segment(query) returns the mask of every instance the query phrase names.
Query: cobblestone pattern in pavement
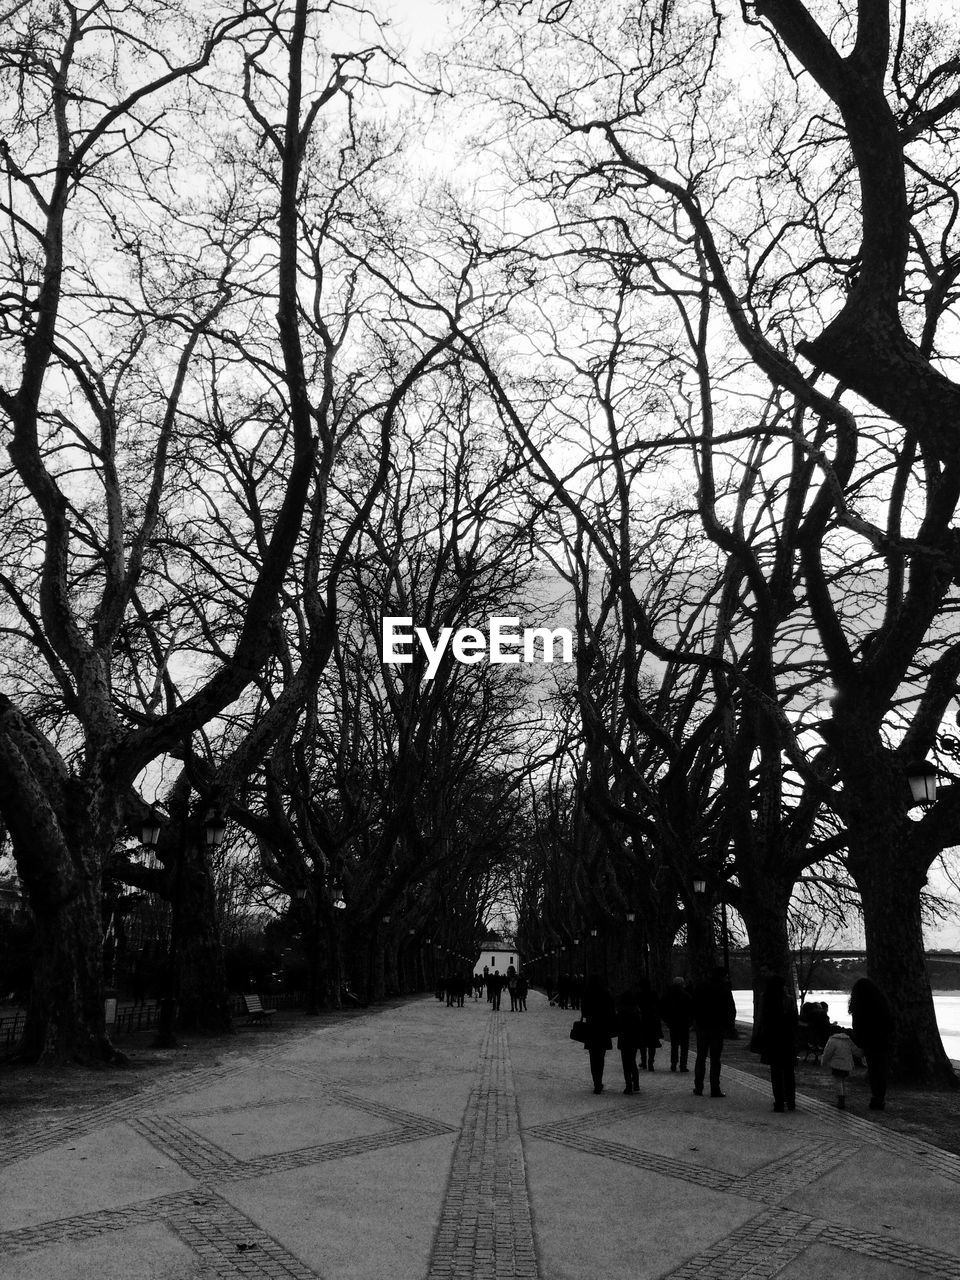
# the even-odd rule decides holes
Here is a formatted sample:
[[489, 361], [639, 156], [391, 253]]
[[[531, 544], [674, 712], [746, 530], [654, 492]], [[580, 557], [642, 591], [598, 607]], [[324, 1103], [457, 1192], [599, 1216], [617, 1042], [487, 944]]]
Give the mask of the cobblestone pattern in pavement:
[[[856, 1122], [842, 1126], [845, 1136], [809, 1141], [745, 1174], [732, 1174], [606, 1139], [590, 1131], [607, 1122], [607, 1116], [622, 1117], [622, 1111], [596, 1113], [592, 1124], [590, 1114], [532, 1127], [525, 1134], [716, 1191], [737, 1195], [771, 1207], [668, 1274], [674, 1280], [770, 1280], [813, 1243], [829, 1245], [860, 1257], [876, 1259], [943, 1280], [960, 1280], [960, 1257], [895, 1237], [879, 1236], [786, 1209], [790, 1196], [810, 1185], [862, 1148], [863, 1140], [941, 1172], [956, 1158], [929, 1145], [900, 1135], [838, 1112], [814, 1100], [798, 1097], [798, 1108], [813, 1111], [819, 1109], [832, 1120]], [[741, 1082], [766, 1094], [770, 1086], [747, 1073], [729, 1071]]]
[[[315, 1089], [309, 1100], [353, 1108], [388, 1122], [387, 1131], [242, 1160], [195, 1131], [189, 1121], [246, 1110], [244, 1106], [228, 1106], [193, 1112], [179, 1117], [155, 1114], [135, 1115], [147, 1100], [155, 1103], [250, 1068], [249, 1056], [244, 1062], [217, 1070], [188, 1071], [136, 1096], [90, 1109], [75, 1120], [56, 1125], [57, 1140], [19, 1143], [22, 1157], [36, 1154], [102, 1126], [126, 1122], [158, 1151], [197, 1181], [196, 1188], [152, 1198], [123, 1207], [95, 1211], [0, 1233], [0, 1253], [15, 1255], [66, 1241], [78, 1242], [143, 1224], [165, 1222], [193, 1251], [202, 1265], [204, 1280], [234, 1280], [238, 1277], [316, 1280], [316, 1273], [215, 1192], [214, 1185], [295, 1169], [451, 1132], [451, 1126], [371, 1100], [309, 1074]], [[258, 1052], [257, 1059], [275, 1055], [276, 1049]]]
[[212, 1085], [248, 1070], [252, 1064], [268, 1059], [276, 1054], [276, 1047], [264, 1047], [247, 1052], [242, 1060], [219, 1067], [212, 1067], [202, 1064], [167, 1077], [134, 1094], [122, 1097], [113, 1102], [98, 1104], [60, 1119], [54, 1115], [48, 1115], [26, 1124], [17, 1136], [5, 1140], [0, 1155], [0, 1168], [19, 1160], [51, 1150], [67, 1141], [86, 1136], [112, 1124], [139, 1116], [158, 1102], [188, 1093], [196, 1087]]
[[294, 1280], [317, 1280], [317, 1274], [216, 1194], [207, 1192], [189, 1191], [159, 1197], [120, 1209], [99, 1211], [0, 1234], [0, 1246], [5, 1254], [25, 1253], [52, 1244], [89, 1240], [106, 1233], [146, 1224], [165, 1222], [195, 1254], [203, 1269], [204, 1280], [234, 1280], [238, 1277], [276, 1278]]
[[[215, 1184], [250, 1178], [451, 1132], [450, 1126], [357, 1095], [339, 1081], [322, 1079], [307, 1068], [281, 1061], [274, 1064], [277, 1073], [310, 1079], [312, 1102], [355, 1108], [383, 1120], [389, 1127], [380, 1133], [242, 1160], [194, 1131], [191, 1121], [244, 1109], [235, 1105], [172, 1116], [149, 1113], [153, 1105], [249, 1070], [252, 1063], [278, 1057], [277, 1048], [266, 1046], [221, 1069], [197, 1068], [169, 1077], [137, 1095], [94, 1107], [40, 1131], [39, 1122], [5, 1146], [3, 1163], [47, 1150], [105, 1126], [127, 1123], [196, 1181], [195, 1187], [132, 1204], [0, 1232], [0, 1253], [14, 1255], [69, 1241], [82, 1241], [148, 1223], [164, 1222], [194, 1251], [206, 1280], [234, 1280], [239, 1277], [316, 1280], [316, 1273], [215, 1192]], [[831, 1136], [809, 1140], [746, 1174], [729, 1173], [608, 1139], [598, 1130], [624, 1119], [623, 1107], [597, 1109], [531, 1128], [526, 1134], [601, 1158], [747, 1199], [762, 1209], [756, 1216], [669, 1273], [672, 1280], [771, 1280], [812, 1244], [828, 1245], [851, 1255], [846, 1274], [855, 1275], [855, 1258], [870, 1258], [941, 1280], [960, 1280], [960, 1257], [893, 1235], [876, 1235], [787, 1209], [789, 1199], [864, 1146], [872, 1145], [955, 1182], [960, 1180], [960, 1158], [802, 1095], [797, 1108], [830, 1122]], [[479, 1080], [469, 1099], [435, 1239], [428, 1280], [539, 1280], [514, 1085], [503, 1016], [491, 1015], [481, 1052]], [[660, 1094], [631, 1099], [631, 1113], [672, 1111], [675, 1102]], [[728, 1079], [755, 1093], [769, 1094], [767, 1081], [728, 1067]]]
[[211, 1197], [201, 1205], [195, 1203], [192, 1208], [177, 1212], [170, 1217], [170, 1226], [193, 1252], [203, 1267], [204, 1280], [234, 1280], [238, 1277], [247, 1277], [256, 1280], [317, 1280], [317, 1274], [237, 1210], [218, 1197]]
[[427, 1280], [539, 1280], [515, 1092], [502, 1015], [492, 1014], [482, 1049], [480, 1078], [468, 1100], [461, 1135], [456, 1146]]
[[730, 1234], [668, 1273], [669, 1280], [741, 1280], [769, 1280], [819, 1239], [819, 1224], [813, 1220], [791, 1212], [767, 1210], [740, 1226]]
[[[859, 1145], [873, 1145], [908, 1159], [940, 1177], [960, 1183], [960, 1156], [936, 1147], [920, 1139], [885, 1128], [881, 1124], [871, 1122], [848, 1111], [841, 1112], [835, 1107], [820, 1100], [798, 1095], [797, 1104], [799, 1109], [825, 1119]], [[770, 1087], [768, 1083], [749, 1073], [733, 1068], [724, 1068], [727, 1074], [749, 1090], [770, 1096]]]
[[[766, 1210], [708, 1248], [690, 1258], [669, 1273], [663, 1280], [764, 1280], [771, 1280], [813, 1244], [831, 1246], [861, 1258], [871, 1258], [941, 1280], [960, 1280], [960, 1258], [903, 1240], [871, 1235], [782, 1208]], [[855, 1263], [849, 1260], [839, 1274], [853, 1277], [858, 1274]]]

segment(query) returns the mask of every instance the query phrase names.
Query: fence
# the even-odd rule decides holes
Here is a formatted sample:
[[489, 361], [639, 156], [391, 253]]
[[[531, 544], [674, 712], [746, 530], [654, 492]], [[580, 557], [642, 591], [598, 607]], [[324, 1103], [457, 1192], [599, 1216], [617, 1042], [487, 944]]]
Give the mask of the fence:
[[[152, 1028], [158, 1025], [161, 1007], [159, 1002], [138, 1003], [117, 1006], [115, 1022], [107, 1030], [114, 1036], [132, 1033]], [[10, 1048], [16, 1045], [23, 1033], [26, 1015], [22, 1009], [14, 1012], [0, 1015], [0, 1047]], [[274, 994], [266, 993], [261, 996], [262, 1006], [269, 1009], [286, 1010], [305, 1006], [307, 1002], [306, 992], [283, 992]], [[243, 1018], [246, 1012], [242, 996], [238, 995], [231, 997], [229, 1008], [232, 1017]]]

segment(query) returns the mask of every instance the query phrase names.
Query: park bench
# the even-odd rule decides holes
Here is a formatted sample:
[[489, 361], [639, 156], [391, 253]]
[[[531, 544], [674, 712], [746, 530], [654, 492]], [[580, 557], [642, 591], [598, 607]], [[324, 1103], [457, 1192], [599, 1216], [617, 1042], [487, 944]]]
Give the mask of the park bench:
[[247, 1023], [265, 1024], [276, 1013], [275, 1009], [265, 1009], [258, 994], [243, 994], [243, 1000], [247, 1017]]

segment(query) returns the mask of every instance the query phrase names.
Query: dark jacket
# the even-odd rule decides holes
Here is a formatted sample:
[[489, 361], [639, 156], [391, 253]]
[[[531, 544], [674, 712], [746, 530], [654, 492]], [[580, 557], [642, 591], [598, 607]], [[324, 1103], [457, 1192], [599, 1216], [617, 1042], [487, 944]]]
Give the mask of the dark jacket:
[[775, 978], [768, 981], [760, 997], [758, 1012], [759, 1024], [755, 1043], [761, 1052], [761, 1061], [768, 1065], [795, 1057], [798, 1017], [795, 1003], [782, 978]]
[[852, 989], [849, 1007], [852, 1021], [852, 1038], [868, 1057], [886, 1053], [891, 1049], [894, 1036], [894, 1020], [888, 1001], [882, 991], [869, 979], [864, 978], [857, 981]]
[[616, 1009], [613, 997], [607, 988], [601, 984], [587, 983], [582, 997], [580, 1010], [582, 1019], [587, 1022], [587, 1036], [585, 1042], [587, 1048], [602, 1049], [612, 1049], [611, 1033], [616, 1032], [617, 1024]]
[[659, 999], [649, 988], [640, 990], [639, 1001], [642, 1021], [643, 1035], [642, 1045], [659, 1047], [662, 1030]]
[[633, 990], [622, 993], [617, 1002], [617, 1021], [618, 1037], [617, 1048], [628, 1051], [638, 1049], [645, 1043], [642, 1012], [637, 997], [637, 993]]
[[663, 1019], [671, 1029], [675, 1028], [686, 1029], [691, 1025], [693, 1014], [692, 998], [688, 990], [684, 987], [674, 982], [665, 992], [661, 1000], [661, 1014]]
[[696, 985], [693, 994], [693, 1013], [696, 1028], [709, 1034], [723, 1034], [735, 1018], [736, 1011], [734, 999], [728, 981], [719, 975], [715, 975]]

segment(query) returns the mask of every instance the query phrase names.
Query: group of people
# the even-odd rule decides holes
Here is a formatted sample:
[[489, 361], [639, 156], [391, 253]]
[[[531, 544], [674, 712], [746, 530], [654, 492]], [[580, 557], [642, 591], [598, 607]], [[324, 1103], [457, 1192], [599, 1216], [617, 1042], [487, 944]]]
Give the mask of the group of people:
[[718, 967], [706, 980], [689, 989], [683, 978], [676, 978], [661, 998], [644, 978], [614, 998], [599, 975], [591, 975], [586, 983], [580, 1004], [584, 1043], [589, 1055], [594, 1092], [602, 1093], [606, 1051], [612, 1049], [614, 1036], [620, 1052], [626, 1095], [639, 1090], [639, 1070], [654, 1071], [656, 1052], [662, 1043], [663, 1025], [667, 1027], [670, 1046], [670, 1071], [687, 1073], [691, 1030], [695, 1033], [694, 1094], [703, 1095], [709, 1066], [710, 1097], [724, 1097], [720, 1087], [721, 1058], [724, 1036], [735, 1020], [735, 1003], [724, 969]]
[[[665, 1025], [670, 1040], [670, 1071], [687, 1072], [691, 1029], [695, 1036], [693, 1093], [701, 1097], [709, 1082], [709, 1097], [724, 1098], [720, 1085], [723, 1043], [734, 1024], [736, 1011], [728, 976], [719, 966], [690, 990], [683, 978], [676, 978], [659, 999], [644, 978], [615, 999], [599, 975], [592, 975], [586, 982], [580, 1004], [582, 1027], [578, 1032], [588, 1052], [594, 1093], [602, 1093], [606, 1053], [612, 1049], [615, 1036], [620, 1054], [626, 1095], [638, 1091], [640, 1069], [652, 1071]], [[868, 978], [855, 982], [848, 1004], [852, 1022], [850, 1031], [828, 1021], [820, 1061], [838, 1083], [837, 1107], [845, 1108], [845, 1082], [856, 1062], [865, 1058], [873, 1111], [884, 1107], [895, 1023], [888, 1003], [880, 989]], [[783, 976], [768, 975], [760, 997], [751, 1047], [769, 1068], [774, 1112], [794, 1111], [796, 1107], [795, 1071], [800, 1020], [793, 996]], [[825, 1009], [813, 1016], [821, 1024]]]
[[476, 1002], [485, 996], [494, 1011], [500, 1010], [504, 989], [509, 995], [511, 1011], [526, 1011], [529, 983], [525, 976], [511, 963], [504, 975], [496, 969], [491, 970], [485, 964], [482, 973], [466, 974], [454, 972], [438, 976], [436, 988], [436, 998], [441, 1001], [445, 999], [447, 1007], [464, 1007], [466, 995], [470, 993]]
[[805, 1027], [803, 1038], [818, 1049], [821, 1067], [830, 1070], [838, 1086], [837, 1105], [842, 1110], [846, 1106], [845, 1083], [856, 1064], [865, 1059], [870, 1095], [869, 1109], [884, 1110], [893, 1042], [894, 1020], [888, 1001], [878, 986], [868, 978], [857, 979], [851, 991], [848, 1008], [852, 1025], [850, 1029], [831, 1022], [825, 1004], [805, 1004], [798, 1015], [792, 994], [782, 976], [772, 975], [767, 978], [761, 995], [752, 1046], [761, 1053], [761, 1061], [769, 1066], [775, 1111], [793, 1110], [795, 1106], [795, 1068], [801, 1020]]

